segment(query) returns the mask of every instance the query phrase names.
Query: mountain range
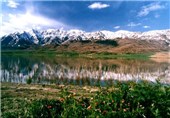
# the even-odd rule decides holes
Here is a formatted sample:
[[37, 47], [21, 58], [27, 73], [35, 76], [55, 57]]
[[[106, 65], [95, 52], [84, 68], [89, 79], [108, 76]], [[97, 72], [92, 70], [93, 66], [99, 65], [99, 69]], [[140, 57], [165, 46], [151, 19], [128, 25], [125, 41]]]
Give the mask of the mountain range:
[[69, 30], [68, 31], [60, 29], [56, 29], [40, 30], [31, 29], [27, 31], [15, 32], [1, 37], [1, 45], [2, 49], [6, 49], [10, 48], [17, 49], [27, 49], [35, 47], [45, 47], [54, 48], [57, 50], [70, 50], [83, 52], [89, 50], [87, 51], [98, 52], [139, 52], [154, 51], [169, 50], [170, 46], [170, 29], [164, 30], [156, 30], [145, 32], [133, 32], [122, 30], [115, 32], [107, 31], [105, 30], [93, 32], [87, 32], [80, 30], [75, 29]]

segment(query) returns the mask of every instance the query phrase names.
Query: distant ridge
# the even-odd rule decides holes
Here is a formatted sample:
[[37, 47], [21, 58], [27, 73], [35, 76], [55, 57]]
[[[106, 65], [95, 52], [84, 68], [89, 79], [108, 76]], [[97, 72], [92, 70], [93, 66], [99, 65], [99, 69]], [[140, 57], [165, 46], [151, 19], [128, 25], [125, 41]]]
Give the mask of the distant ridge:
[[67, 45], [72, 42], [79, 41], [86, 41], [86, 40], [94, 42], [98, 40], [114, 40], [119, 42], [119, 43], [125, 39], [127, 39], [133, 41], [133, 43], [136, 41], [141, 43], [142, 46], [141, 40], [142, 41], [149, 43], [146, 45], [151, 45], [151, 47], [155, 46], [159, 49], [167, 50], [170, 46], [170, 29], [164, 30], [156, 30], [145, 32], [133, 32], [122, 30], [114, 32], [109, 31], [105, 30], [93, 32], [87, 32], [80, 30], [74, 29], [66, 31], [67, 30], [58, 29], [54, 29], [40, 30], [30, 29], [32, 30], [12, 33], [1, 37], [1, 43], [2, 49], [5, 48], [29, 48], [33, 46], [38, 46], [42, 47], [51, 45], [57, 47], [57, 46], [61, 46], [67, 44]]

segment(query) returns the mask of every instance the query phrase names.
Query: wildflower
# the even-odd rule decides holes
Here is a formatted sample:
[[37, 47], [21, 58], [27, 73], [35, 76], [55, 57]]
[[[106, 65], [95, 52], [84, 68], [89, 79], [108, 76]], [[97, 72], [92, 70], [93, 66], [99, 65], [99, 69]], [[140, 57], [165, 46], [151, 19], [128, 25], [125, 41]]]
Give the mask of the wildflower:
[[98, 102], [96, 102], [95, 105], [96, 107], [98, 104]]
[[117, 112], [113, 110], [112, 110], [113, 113]]
[[121, 102], [124, 103], [125, 101], [123, 98]]
[[91, 109], [91, 105], [87, 107], [87, 110], [90, 110]]
[[48, 105], [47, 108], [50, 109], [53, 107], [50, 105]]
[[77, 94], [74, 92], [73, 95], [74, 96]]
[[154, 105], [154, 103], [150, 105], [153, 107]]
[[103, 115], [107, 114], [107, 111], [105, 109], [102, 113]]
[[85, 104], [82, 104], [83, 107], [85, 107]]
[[95, 109], [100, 112], [102, 111], [99, 109]]
[[108, 102], [107, 105], [111, 105], [113, 103]]
[[123, 109], [124, 112], [128, 111], [126, 110], [128, 109]]
[[60, 98], [60, 101], [63, 102], [64, 100], [64, 98]]
[[69, 98], [73, 95], [69, 94], [68, 97]]

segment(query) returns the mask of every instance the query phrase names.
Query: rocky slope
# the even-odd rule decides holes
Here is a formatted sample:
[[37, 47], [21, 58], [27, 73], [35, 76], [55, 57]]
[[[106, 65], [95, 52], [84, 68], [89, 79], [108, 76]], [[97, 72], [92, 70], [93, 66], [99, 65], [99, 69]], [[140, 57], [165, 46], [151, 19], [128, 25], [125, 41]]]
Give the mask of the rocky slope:
[[[139, 50], [135, 51], [138, 47], [141, 51], [147, 50], [154, 51], [164, 50], [168, 50], [170, 46], [170, 29], [166, 30], [157, 30], [145, 32], [133, 32], [121, 30], [116, 32], [106, 31], [87, 32], [80, 30], [70, 30], [68, 31], [56, 29], [51, 29], [40, 31], [32, 29], [28, 31], [18, 32], [17, 32], [1, 37], [1, 45], [2, 49], [5, 48], [27, 48], [39, 46], [45, 47], [49, 46], [53, 46], [59, 48], [57, 49], [70, 50], [82, 50], [78, 48], [85, 47], [85, 49], [89, 49], [91, 51], [98, 51], [100, 48], [102, 52], [103, 51], [105, 50], [112, 52], [119, 51], [123, 51], [124, 53], [124, 50], [128, 52], [128, 50], [134, 52], [139, 52], [137, 51]], [[116, 45], [109, 45], [108, 39], [116, 42]], [[106, 42], [102, 43], [98, 43], [96, 42], [101, 40], [107, 40]], [[101, 45], [103, 44], [107, 44], [107, 46], [105, 45]]]

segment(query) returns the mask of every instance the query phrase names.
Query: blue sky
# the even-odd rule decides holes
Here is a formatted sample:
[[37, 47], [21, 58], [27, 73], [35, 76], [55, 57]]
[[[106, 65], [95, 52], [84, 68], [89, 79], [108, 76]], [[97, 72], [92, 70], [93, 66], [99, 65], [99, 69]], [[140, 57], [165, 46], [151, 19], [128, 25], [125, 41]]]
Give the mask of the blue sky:
[[97, 1], [99, 2], [93, 1], [47, 1], [25, 1], [3, 0], [2, 4], [2, 9], [0, 15], [2, 17], [1, 28], [1, 35], [4, 34], [13, 32], [19, 30], [25, 30], [33, 28], [40, 29], [56, 28], [58, 29], [62, 28], [66, 30], [73, 29], [78, 29], [88, 31], [108, 30], [113, 31], [121, 30], [138, 31], [159, 30], [166, 29], [170, 29], [170, 2], [166, 1], [144, 1], [146, 2], [140, 1]]

